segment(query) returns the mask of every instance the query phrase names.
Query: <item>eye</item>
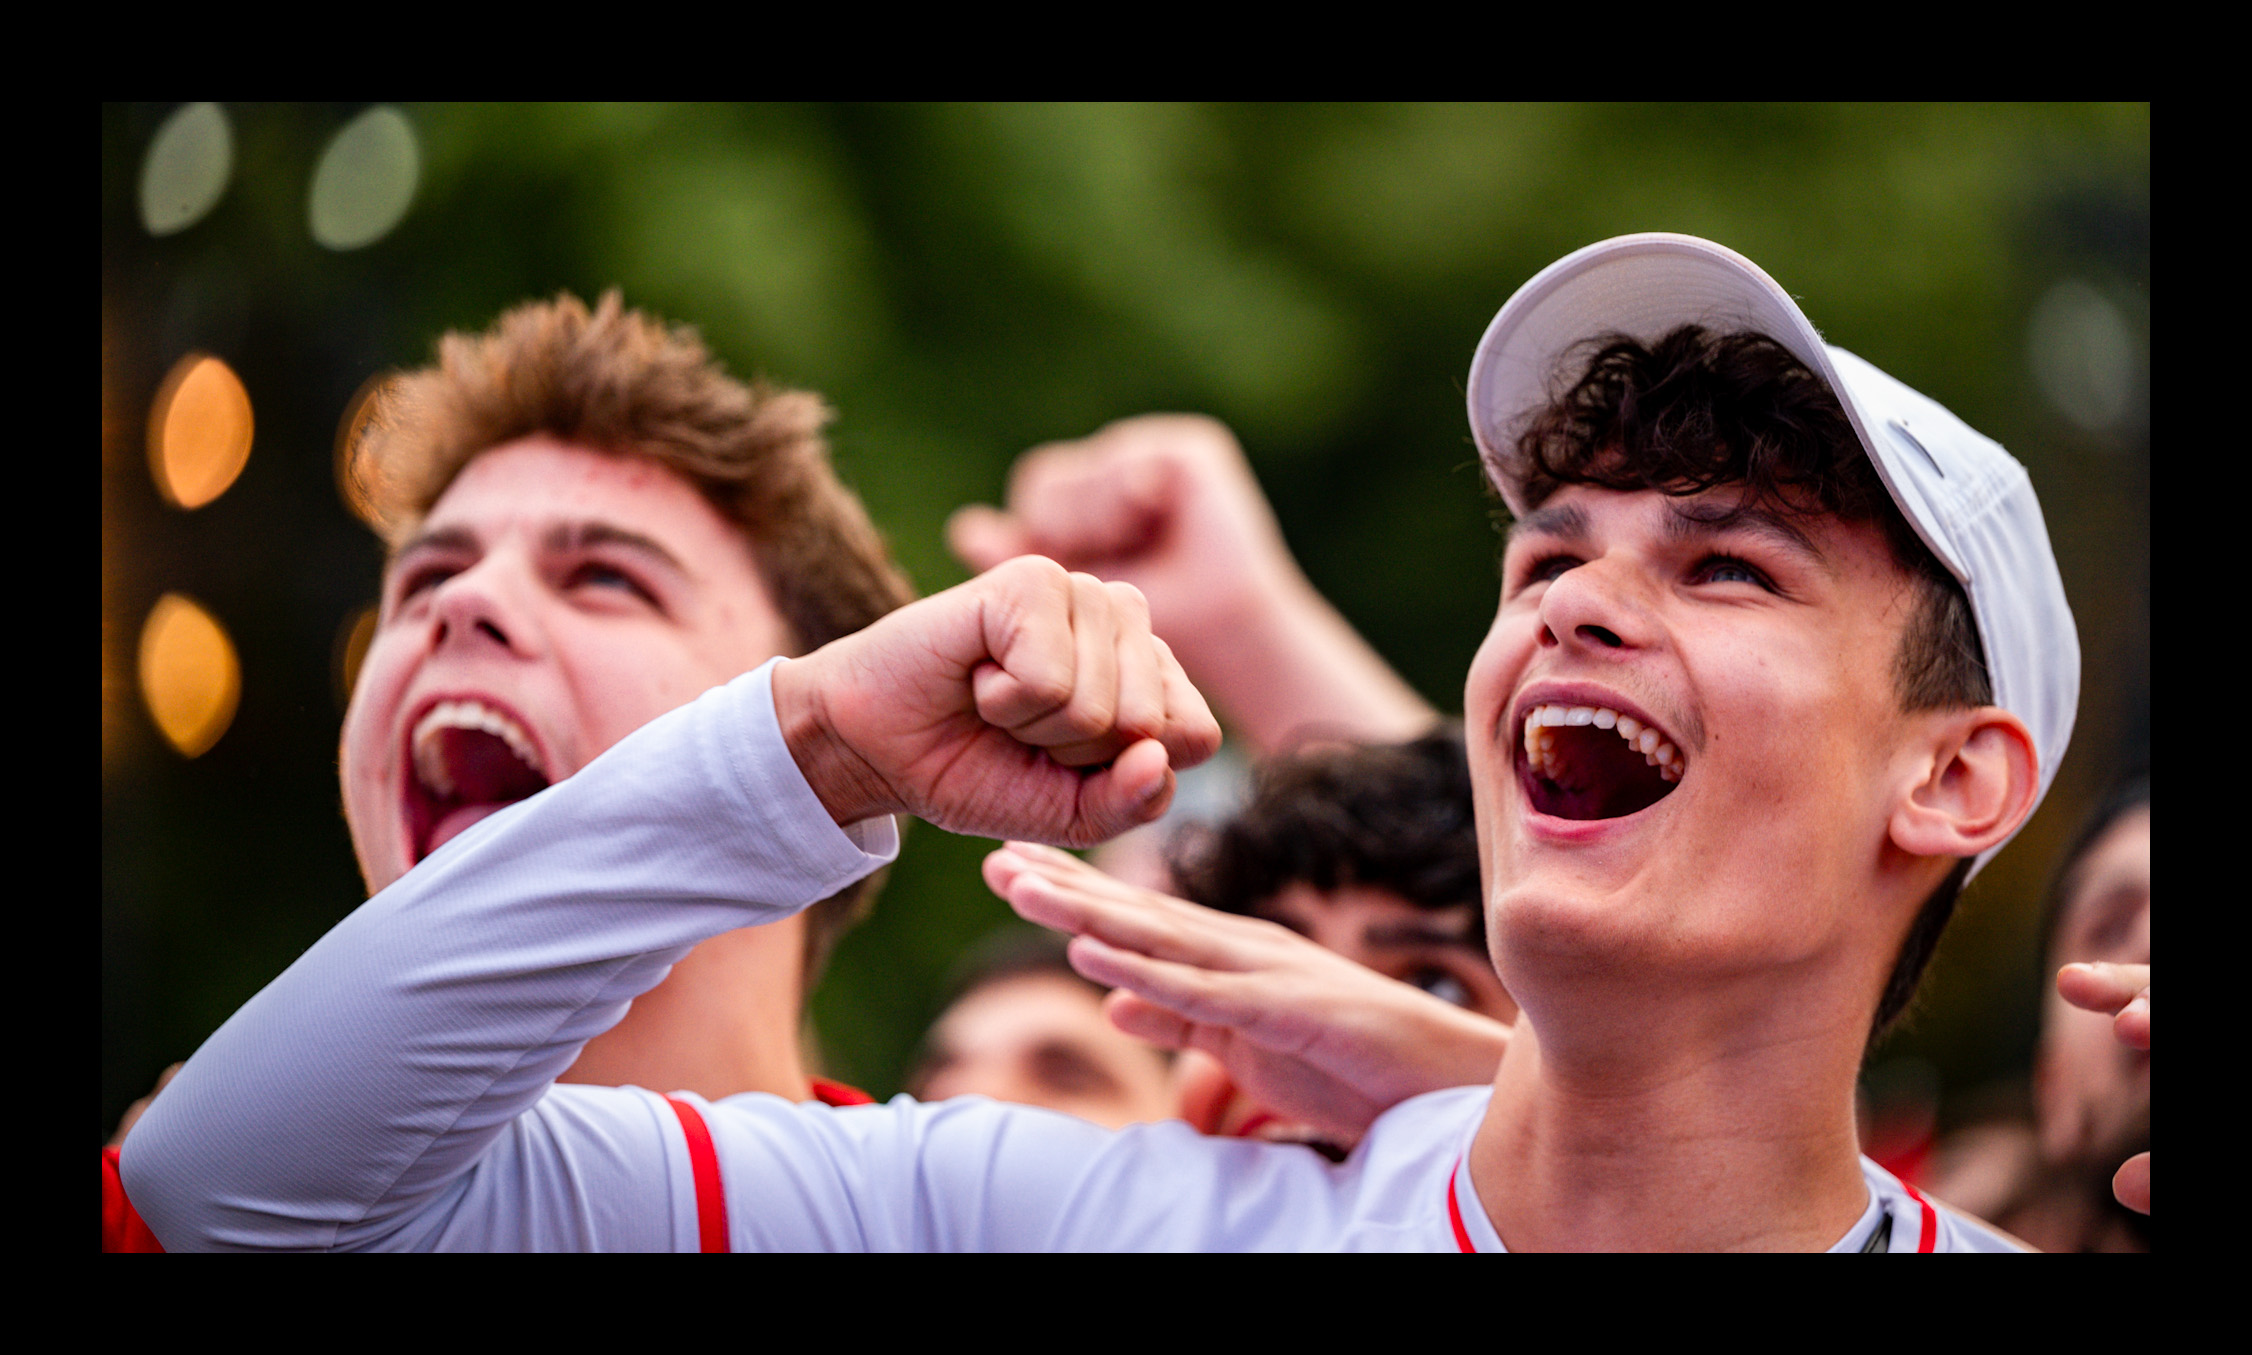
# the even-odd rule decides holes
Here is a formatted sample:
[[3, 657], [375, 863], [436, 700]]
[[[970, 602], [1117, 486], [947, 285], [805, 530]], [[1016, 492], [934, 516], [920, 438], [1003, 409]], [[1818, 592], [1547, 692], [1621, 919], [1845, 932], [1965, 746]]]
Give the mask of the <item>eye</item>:
[[1029, 1061], [1032, 1076], [1043, 1087], [1060, 1094], [1108, 1094], [1119, 1090], [1116, 1080], [1089, 1054], [1067, 1043], [1051, 1041], [1042, 1044], [1034, 1050]]
[[1762, 571], [1739, 558], [1727, 556], [1710, 556], [1699, 563], [1693, 576], [1698, 582], [1717, 583], [1746, 583], [1773, 592], [1773, 584]]
[[1412, 985], [1449, 1004], [1461, 1007], [1469, 1007], [1472, 999], [1469, 989], [1462, 982], [1443, 970], [1435, 968], [1423, 968], [1410, 976], [1409, 981]]
[[622, 570], [600, 562], [588, 562], [577, 567], [569, 577], [568, 585], [574, 589], [583, 587], [624, 592], [654, 605], [654, 595], [634, 577]]
[[398, 577], [397, 596], [402, 603], [439, 586], [460, 571], [451, 563], [428, 562], [413, 566]]
[[1538, 583], [1552, 582], [1563, 573], [1581, 563], [1580, 558], [1562, 553], [1553, 553], [1536, 557], [1523, 569], [1518, 587], [1522, 589]]

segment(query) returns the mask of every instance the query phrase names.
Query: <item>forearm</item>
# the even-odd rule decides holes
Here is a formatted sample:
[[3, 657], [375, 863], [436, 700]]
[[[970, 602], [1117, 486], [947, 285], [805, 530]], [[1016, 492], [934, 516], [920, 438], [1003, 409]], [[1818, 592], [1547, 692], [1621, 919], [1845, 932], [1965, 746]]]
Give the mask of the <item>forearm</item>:
[[1404, 742], [1429, 731], [1440, 715], [1408, 685], [1326, 599], [1294, 570], [1288, 576], [1269, 579], [1229, 609], [1228, 622], [1195, 635], [1166, 636], [1189, 675], [1233, 732], [1248, 741], [1258, 756], [1267, 756], [1310, 734], [1368, 742]]
[[122, 1165], [131, 1196], [168, 1247], [320, 1247], [363, 1239], [402, 1225], [467, 1171], [503, 1130], [544, 1094], [588, 1038], [607, 1028], [688, 949], [713, 934], [787, 915], [881, 863], [889, 843], [868, 855], [830, 825], [781, 748], [762, 672], [650, 724], [574, 777], [477, 826], [354, 913], [213, 1035], [135, 1130]]

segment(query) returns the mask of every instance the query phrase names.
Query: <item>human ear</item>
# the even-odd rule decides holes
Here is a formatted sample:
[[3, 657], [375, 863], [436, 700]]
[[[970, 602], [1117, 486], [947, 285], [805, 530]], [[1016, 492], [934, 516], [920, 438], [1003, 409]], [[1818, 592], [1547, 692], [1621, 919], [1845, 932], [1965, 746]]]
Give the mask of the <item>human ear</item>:
[[2025, 726], [2015, 716], [1994, 706], [1926, 714], [1930, 740], [1922, 745], [1928, 757], [1919, 761], [1916, 777], [1895, 806], [1888, 827], [1893, 844], [1913, 856], [1973, 857], [2006, 839], [2030, 812], [2038, 789], [2038, 757]]

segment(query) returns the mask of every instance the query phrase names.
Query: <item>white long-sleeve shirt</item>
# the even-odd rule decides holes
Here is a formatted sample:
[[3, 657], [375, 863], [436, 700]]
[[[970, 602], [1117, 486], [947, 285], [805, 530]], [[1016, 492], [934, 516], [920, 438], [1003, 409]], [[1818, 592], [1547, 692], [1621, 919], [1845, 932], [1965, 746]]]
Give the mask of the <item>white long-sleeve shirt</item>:
[[[704, 938], [787, 916], [881, 866], [898, 850], [889, 818], [838, 829], [795, 767], [773, 714], [769, 664], [644, 727], [573, 777], [474, 826], [356, 911], [212, 1036], [135, 1127], [120, 1164], [132, 1200], [168, 1249], [697, 1250], [698, 1200], [683, 1126], [660, 1096], [640, 1089], [554, 1084], [582, 1048]], [[733, 1250], [1502, 1250], [1462, 1163], [1490, 1091], [1468, 1087], [1412, 1099], [1380, 1118], [1348, 1161], [1336, 1165], [1301, 1147], [1202, 1137], [1178, 1121], [1111, 1132], [1061, 1114], [978, 1099], [838, 1108], [749, 1094], [699, 1105], [716, 1150]], [[2001, 1238], [1920, 1200], [1864, 1159], [1871, 1204], [1834, 1250], [1859, 1250], [1882, 1225], [1893, 1250], [2005, 1250]]]

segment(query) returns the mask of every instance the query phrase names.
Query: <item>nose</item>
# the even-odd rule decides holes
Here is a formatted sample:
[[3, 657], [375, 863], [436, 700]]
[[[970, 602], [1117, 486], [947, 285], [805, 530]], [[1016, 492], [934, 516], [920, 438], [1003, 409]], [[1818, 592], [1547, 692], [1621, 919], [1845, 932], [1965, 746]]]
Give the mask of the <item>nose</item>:
[[1575, 648], [1594, 654], [1610, 654], [1647, 647], [1657, 631], [1649, 609], [1648, 582], [1631, 561], [1607, 554], [1564, 571], [1549, 584], [1541, 599], [1540, 612], [1543, 625], [1540, 641], [1544, 648]]
[[490, 645], [513, 654], [527, 653], [531, 630], [521, 596], [523, 581], [515, 576], [505, 552], [493, 552], [438, 585], [433, 597], [434, 647]]

